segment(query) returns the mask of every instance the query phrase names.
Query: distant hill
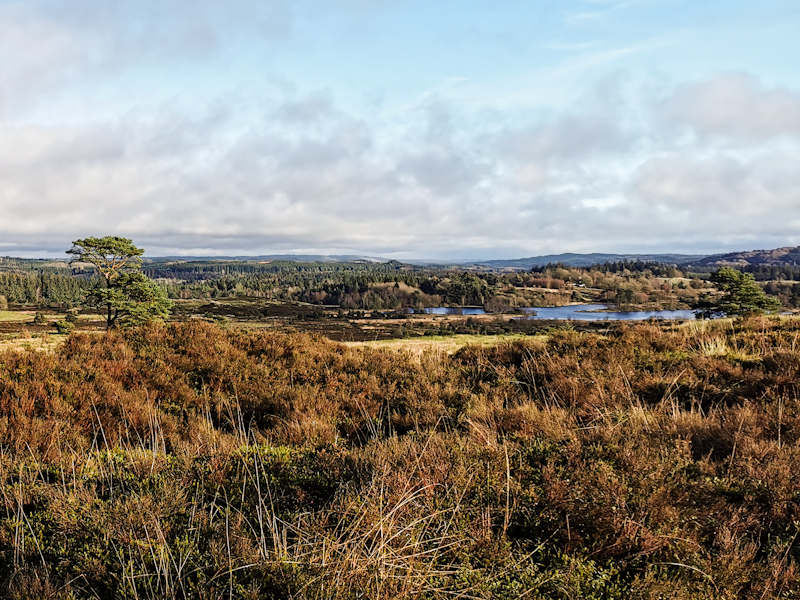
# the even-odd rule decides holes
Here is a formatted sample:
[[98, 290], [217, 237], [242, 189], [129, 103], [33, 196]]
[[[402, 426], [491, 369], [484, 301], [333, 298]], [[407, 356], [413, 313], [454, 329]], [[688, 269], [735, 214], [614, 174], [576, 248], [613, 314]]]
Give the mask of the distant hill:
[[[523, 270], [559, 263], [570, 267], [587, 267], [592, 265], [629, 260], [701, 267], [779, 265], [800, 265], [800, 246], [779, 248], [771, 250], [757, 250], [714, 255], [664, 254], [564, 253], [513, 259], [489, 260], [442, 260], [412, 259], [404, 260], [401, 264], [443, 268], [452, 267], [469, 268]], [[395, 262], [382, 257], [359, 255], [323, 255], [278, 254], [253, 256], [169, 256], [145, 257], [143, 262], [151, 264], [203, 261], [218, 262], [233, 261], [262, 262], [285, 261], [311, 263], [382, 263]], [[0, 271], [23, 269], [64, 268], [70, 266], [62, 259], [25, 259], [0, 256]]]
[[784, 247], [771, 250], [757, 250], [742, 252], [738, 252], [708, 256], [698, 260], [692, 261], [691, 265], [696, 266], [737, 266], [742, 267], [747, 266], [770, 265], [800, 265], [800, 246], [796, 247]]
[[685, 264], [705, 258], [705, 255], [661, 254], [613, 254], [595, 253], [585, 254], [566, 253], [555, 255], [548, 255], [509, 260], [500, 260], [482, 261], [474, 264], [481, 266], [485, 266], [497, 269], [507, 268], [516, 269], [529, 269], [535, 267], [558, 263], [574, 267], [585, 267], [598, 264], [628, 260], [648, 262], [657, 262], [669, 264]]
[[248, 256], [172, 256], [150, 257], [145, 259], [145, 261], [155, 262], [172, 261], [178, 262], [183, 261], [189, 262], [194, 261], [244, 261], [253, 262], [276, 261], [303, 262], [355, 262], [378, 263], [388, 262], [387, 259], [358, 255], [300, 255], [292, 254], [290, 255], [270, 255]]

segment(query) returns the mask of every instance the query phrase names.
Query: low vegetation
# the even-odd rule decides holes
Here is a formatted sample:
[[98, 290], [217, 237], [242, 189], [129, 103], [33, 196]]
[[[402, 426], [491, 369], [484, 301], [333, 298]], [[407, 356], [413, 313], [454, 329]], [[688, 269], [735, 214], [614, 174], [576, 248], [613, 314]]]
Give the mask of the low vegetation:
[[465, 346], [455, 352], [350, 347], [306, 334], [248, 330], [195, 320], [99, 333], [73, 332], [53, 353], [6, 351], [0, 357], [0, 593], [7, 598], [365, 598], [760, 599], [797, 597], [800, 519], [800, 321], [791, 318], [757, 317], [677, 326], [619, 325], [602, 335], [558, 328], [536, 337]]

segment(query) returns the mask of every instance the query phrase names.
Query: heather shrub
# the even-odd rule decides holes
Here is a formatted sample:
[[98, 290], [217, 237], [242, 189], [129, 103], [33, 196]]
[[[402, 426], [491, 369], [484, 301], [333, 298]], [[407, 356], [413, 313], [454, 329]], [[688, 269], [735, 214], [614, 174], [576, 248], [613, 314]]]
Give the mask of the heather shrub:
[[800, 521], [800, 412], [797, 401], [799, 327], [794, 319], [763, 318], [677, 327], [648, 324], [621, 327], [603, 336], [559, 329], [542, 340], [465, 347], [453, 355], [354, 348], [305, 334], [251, 331], [201, 322], [158, 324], [100, 335], [74, 331], [55, 353], [5, 352], [0, 358], [0, 594], [12, 598], [598, 598], [790, 598], [797, 594], [797, 525]]

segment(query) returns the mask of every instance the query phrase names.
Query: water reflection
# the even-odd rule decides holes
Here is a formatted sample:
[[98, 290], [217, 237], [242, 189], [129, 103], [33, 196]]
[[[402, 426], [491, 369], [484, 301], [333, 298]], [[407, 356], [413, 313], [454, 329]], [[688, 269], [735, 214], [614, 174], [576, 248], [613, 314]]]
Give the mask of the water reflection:
[[525, 308], [520, 310], [536, 312], [525, 318], [537, 320], [569, 320], [592, 321], [626, 321], [645, 320], [653, 318], [658, 319], [695, 319], [695, 312], [691, 310], [628, 311], [602, 312], [590, 312], [606, 309], [607, 305], [595, 304], [555, 307]]
[[[478, 315], [483, 315], [487, 314], [483, 308], [475, 307], [432, 307], [430, 308], [421, 309], [425, 314], [442, 315], [461, 315], [465, 316]], [[414, 309], [405, 309], [409, 314], [414, 312]]]
[[[624, 321], [646, 320], [651, 318], [662, 319], [695, 319], [695, 311], [689, 310], [630, 311], [600, 312], [591, 312], [606, 309], [608, 305], [598, 304], [585, 304], [580, 305], [553, 307], [519, 308], [520, 311], [532, 313], [523, 318], [535, 320], [568, 320], [591, 321]], [[466, 316], [487, 314], [483, 308], [475, 307], [434, 307], [422, 309], [425, 314], [442, 315], [459, 315]], [[414, 309], [407, 309], [407, 313], [413, 313]]]

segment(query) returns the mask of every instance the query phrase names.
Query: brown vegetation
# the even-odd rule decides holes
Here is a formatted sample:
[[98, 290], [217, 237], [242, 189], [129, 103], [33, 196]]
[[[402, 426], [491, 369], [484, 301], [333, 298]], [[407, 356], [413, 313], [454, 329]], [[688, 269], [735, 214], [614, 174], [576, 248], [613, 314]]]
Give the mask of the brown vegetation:
[[309, 335], [246, 331], [197, 321], [101, 334], [75, 333], [53, 354], [8, 351], [0, 357], [0, 594], [10, 598], [751, 598], [793, 597], [797, 589], [800, 462], [800, 320], [764, 318], [663, 328], [652, 324], [622, 325], [604, 336], [559, 329], [542, 338], [481, 347], [468, 346], [454, 354], [351, 348]]

